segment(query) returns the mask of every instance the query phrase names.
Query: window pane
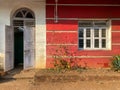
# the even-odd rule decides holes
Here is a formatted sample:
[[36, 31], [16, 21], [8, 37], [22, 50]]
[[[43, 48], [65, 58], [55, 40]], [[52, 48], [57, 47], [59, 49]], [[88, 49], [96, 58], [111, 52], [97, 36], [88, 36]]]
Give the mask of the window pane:
[[79, 37], [83, 37], [83, 34], [84, 30], [83, 29], [79, 29]]
[[90, 29], [86, 29], [86, 37], [92, 37], [90, 36], [91, 34]]
[[26, 16], [26, 18], [34, 18], [32, 14], [29, 12], [28, 12]]
[[106, 29], [102, 29], [102, 37], [106, 37]]
[[94, 47], [97, 48], [99, 48], [99, 39], [95, 39], [94, 43]]
[[22, 10], [22, 13], [25, 15], [27, 12], [27, 10]]
[[90, 48], [91, 46], [91, 41], [92, 40], [88, 39], [86, 41], [86, 48]]
[[84, 42], [83, 44], [83, 39], [79, 39], [79, 48], [83, 48]]
[[94, 29], [94, 37], [99, 37], [99, 29]]
[[102, 39], [102, 48], [106, 48], [106, 40], [104, 39]]
[[23, 16], [21, 12], [18, 12], [15, 17], [23, 18]]

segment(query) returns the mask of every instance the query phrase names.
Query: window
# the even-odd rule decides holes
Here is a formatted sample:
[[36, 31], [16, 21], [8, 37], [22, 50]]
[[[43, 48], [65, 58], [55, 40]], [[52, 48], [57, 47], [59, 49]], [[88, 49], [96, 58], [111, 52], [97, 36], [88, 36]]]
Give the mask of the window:
[[22, 9], [18, 9], [13, 15], [13, 20], [12, 18], [13, 22], [13, 24], [12, 22], [14, 29], [15, 34], [16, 33], [23, 30], [24, 26], [36, 27], [35, 26], [35, 17], [34, 13], [30, 10], [26, 8], [20, 8]]
[[23, 18], [34, 19], [34, 15], [33, 12], [28, 9], [24, 8], [25, 9], [21, 9], [16, 12], [14, 16], [16, 16], [13, 18]]
[[110, 41], [111, 43], [110, 36], [110, 21], [106, 20], [100, 21], [102, 20], [95, 20], [97, 21], [89, 20], [90, 21], [85, 20], [83, 21], [79, 21], [79, 31], [78, 29], [79, 35], [79, 49], [83, 49], [90, 50], [88, 49], [92, 50], [96, 50], [109, 49], [110, 47]]

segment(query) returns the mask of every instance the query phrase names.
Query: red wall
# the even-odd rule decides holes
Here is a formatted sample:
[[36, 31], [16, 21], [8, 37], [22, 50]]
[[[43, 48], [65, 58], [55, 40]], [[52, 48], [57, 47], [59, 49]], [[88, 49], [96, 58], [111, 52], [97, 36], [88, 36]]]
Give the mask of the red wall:
[[[58, 6], [58, 17], [61, 18], [109, 18], [107, 17], [112, 18], [119, 18], [120, 14], [120, 12], [118, 12], [120, 9], [120, 7], [116, 6], [115, 7], [111, 6], [106, 7], [108, 6], [80, 6], [82, 7], [78, 6]], [[54, 16], [54, 6], [47, 6], [47, 13], [50, 13], [48, 14], [47, 14], [47, 18], [53, 18]]]
[[[111, 0], [59, 0], [57, 1], [61, 4], [120, 4], [120, 1], [118, 0], [115, 1]], [[55, 2], [55, 0], [47, 0], [47, 2], [46, 0], [47, 4], [54, 4]]]
[[[94, 68], [103, 67], [108, 67], [111, 58], [109, 57], [118, 54], [120, 54], [120, 21], [118, 20], [112, 20], [111, 27], [112, 41], [112, 46], [111, 50], [93, 50], [95, 51], [89, 50], [79, 50], [78, 47], [78, 18], [85, 18], [92, 19], [96, 18], [100, 19], [105, 18], [107, 19], [112, 18], [120, 18], [120, 7], [118, 6], [58, 6], [58, 17], [59, 19], [64, 18], [64, 20], [58, 20], [58, 23], [55, 23], [54, 18], [54, 5], [46, 5], [46, 23], [47, 33], [46, 31], [47, 37], [47, 64], [46, 62], [47, 67], [49, 67], [53, 66], [52, 60], [53, 61], [52, 55], [56, 53], [56, 50], [59, 50], [59, 47], [62, 43], [62, 45], [66, 45], [67, 48], [70, 53], [69, 52], [68, 56], [73, 55], [71, 56], [76, 56], [79, 61], [78, 63], [81, 65], [89, 67], [96, 67]], [[120, 4], [120, 1], [113, 2], [113, 0], [90, 0], [90, 3], [89, 0], [59, 0], [58, 3], [61, 4]], [[54, 4], [54, 0], [47, 0], [46, 4]], [[73, 17], [76, 20], [72, 20]], [[64, 55], [64, 53], [60, 54], [63, 55]], [[82, 58], [79, 56], [83, 56]]]

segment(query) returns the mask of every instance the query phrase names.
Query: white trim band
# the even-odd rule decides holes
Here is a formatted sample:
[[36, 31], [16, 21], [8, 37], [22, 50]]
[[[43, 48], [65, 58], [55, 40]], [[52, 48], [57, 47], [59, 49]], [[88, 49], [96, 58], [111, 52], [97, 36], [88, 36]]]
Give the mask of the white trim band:
[[[104, 18], [58, 18], [58, 20], [108, 20], [109, 18], [108, 19]], [[48, 20], [56, 20], [53, 18], [45, 18]], [[120, 18], [119, 17], [119, 19], [120, 19]]]
[[[112, 58], [112, 56], [62, 56], [60, 57], [67, 58]], [[47, 56], [47, 58], [55, 58], [52, 56]]]
[[[120, 6], [120, 4], [57, 4], [59, 6], [114, 6], [115, 7], [116, 6]], [[55, 6], [56, 4], [47, 4], [45, 5], [51, 6]]]

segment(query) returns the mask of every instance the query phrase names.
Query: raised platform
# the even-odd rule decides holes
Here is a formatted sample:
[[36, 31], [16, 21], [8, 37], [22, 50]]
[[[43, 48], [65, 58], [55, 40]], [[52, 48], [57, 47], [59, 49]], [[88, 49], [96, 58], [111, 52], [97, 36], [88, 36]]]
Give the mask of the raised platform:
[[47, 72], [43, 70], [38, 71], [35, 76], [34, 80], [36, 84], [39, 84], [41, 82], [69, 82], [84, 81], [103, 81], [107, 80], [107, 81], [111, 80], [109, 81], [114, 80], [120, 80], [120, 74], [119, 72], [115, 72], [111, 70], [105, 69], [89, 69], [91, 70], [86, 70], [81, 72], [73, 71], [68, 71], [63, 73]]

